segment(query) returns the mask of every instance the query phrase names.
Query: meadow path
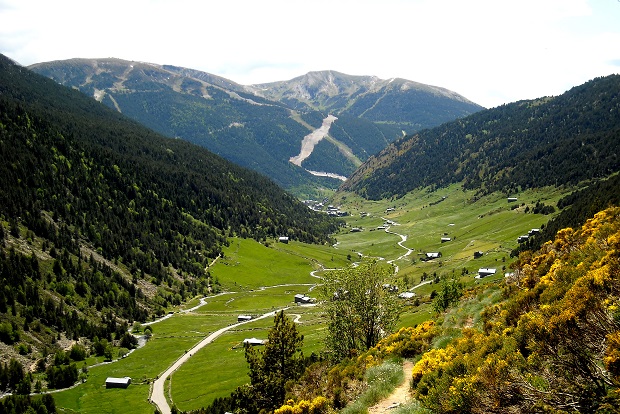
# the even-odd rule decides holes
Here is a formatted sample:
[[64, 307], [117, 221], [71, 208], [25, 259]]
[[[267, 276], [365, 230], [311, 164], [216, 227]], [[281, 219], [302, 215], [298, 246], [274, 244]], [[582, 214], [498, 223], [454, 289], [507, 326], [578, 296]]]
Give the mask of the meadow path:
[[411, 375], [413, 366], [413, 362], [409, 361], [405, 361], [403, 365], [404, 380], [402, 384], [394, 390], [392, 394], [367, 410], [369, 414], [379, 414], [386, 413], [393, 409], [410, 402], [411, 398], [409, 391]]

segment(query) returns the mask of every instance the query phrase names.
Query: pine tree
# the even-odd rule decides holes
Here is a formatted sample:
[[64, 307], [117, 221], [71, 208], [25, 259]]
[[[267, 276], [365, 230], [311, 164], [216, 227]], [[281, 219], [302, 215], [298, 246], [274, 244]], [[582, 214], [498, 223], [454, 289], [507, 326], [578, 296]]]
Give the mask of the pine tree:
[[247, 344], [245, 350], [246, 359], [250, 366], [249, 374], [257, 408], [271, 410], [281, 406], [284, 402], [286, 381], [297, 379], [301, 375], [303, 335], [298, 332], [294, 323], [281, 311], [274, 316], [274, 326], [269, 332], [267, 342], [262, 350]]

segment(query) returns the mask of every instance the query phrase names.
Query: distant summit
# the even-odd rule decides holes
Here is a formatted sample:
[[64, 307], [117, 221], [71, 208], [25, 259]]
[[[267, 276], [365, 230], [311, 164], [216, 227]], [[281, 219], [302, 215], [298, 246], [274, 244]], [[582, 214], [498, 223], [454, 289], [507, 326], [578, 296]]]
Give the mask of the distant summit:
[[400, 128], [408, 132], [431, 127], [485, 109], [456, 93], [447, 89], [398, 78], [385, 80], [374, 76], [353, 76], [330, 70], [313, 72], [285, 81], [254, 85], [252, 91], [256, 94], [272, 100], [283, 102], [294, 108], [299, 109], [306, 107], [322, 111], [329, 111], [339, 114], [346, 114], [378, 122], [398, 124]]

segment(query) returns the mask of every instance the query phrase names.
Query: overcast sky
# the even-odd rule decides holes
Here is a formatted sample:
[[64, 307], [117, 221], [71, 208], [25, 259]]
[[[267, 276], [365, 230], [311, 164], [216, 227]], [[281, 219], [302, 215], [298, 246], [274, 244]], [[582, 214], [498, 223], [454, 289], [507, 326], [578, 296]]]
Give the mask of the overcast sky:
[[334, 70], [353, 75], [375, 75], [384, 79], [396, 77], [448, 88], [485, 107], [561, 93], [592, 78], [620, 72], [620, 0], [304, 0], [122, 0], [0, 0], [0, 52], [23, 65], [77, 57], [88, 58], [111, 57], [192, 68], [219, 75], [242, 84], [287, 80], [314, 70]]

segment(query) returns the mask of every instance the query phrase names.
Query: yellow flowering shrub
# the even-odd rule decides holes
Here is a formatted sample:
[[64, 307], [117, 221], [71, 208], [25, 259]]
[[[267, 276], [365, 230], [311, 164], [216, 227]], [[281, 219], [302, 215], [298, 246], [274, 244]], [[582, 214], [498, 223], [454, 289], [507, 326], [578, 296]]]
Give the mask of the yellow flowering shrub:
[[323, 414], [327, 412], [329, 408], [328, 400], [324, 396], [319, 396], [310, 401], [306, 400], [302, 400], [296, 403], [292, 400], [288, 400], [286, 404], [279, 408], [274, 411], [274, 414]]
[[[575, 411], [605, 412], [610, 407], [617, 407], [620, 402], [620, 208], [611, 208], [596, 215], [580, 229], [567, 228], [560, 231], [552, 242], [548, 242], [536, 253], [522, 252], [515, 265], [518, 278], [504, 290], [506, 301], [488, 307], [482, 314], [483, 332], [472, 329], [462, 329], [462, 335], [448, 343], [444, 349], [434, 349], [424, 353], [411, 372], [416, 396], [432, 412], [559, 412], [570, 406]], [[395, 350], [396, 339], [384, 344], [385, 350]]]

